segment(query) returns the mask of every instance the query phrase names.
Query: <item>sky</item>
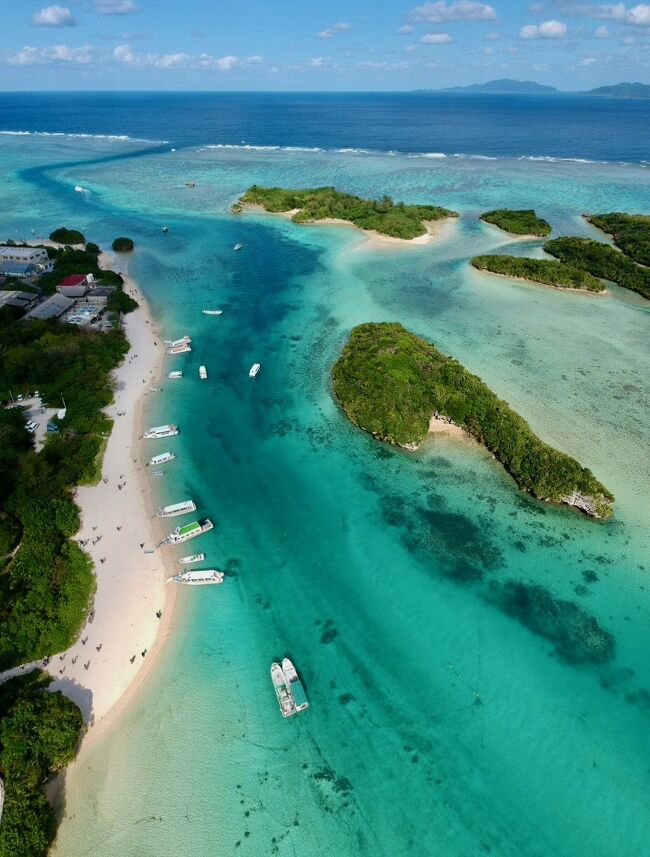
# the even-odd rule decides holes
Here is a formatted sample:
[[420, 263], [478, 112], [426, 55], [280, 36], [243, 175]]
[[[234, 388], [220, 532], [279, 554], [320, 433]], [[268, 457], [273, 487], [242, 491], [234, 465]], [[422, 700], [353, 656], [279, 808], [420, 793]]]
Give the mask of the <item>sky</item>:
[[545, 0], [533, 3], [498, 0], [487, 4], [473, 0], [436, 0], [419, 4], [401, 0], [245, 0], [236, 3], [224, 0], [65, 0], [49, 5], [41, 0], [21, 0], [8, 9], [9, 0], [3, 0], [0, 81], [1, 90], [215, 90], [380, 91], [446, 87], [504, 77], [531, 79], [569, 91], [623, 81], [650, 82], [650, 3], [604, 4], [566, 0]]

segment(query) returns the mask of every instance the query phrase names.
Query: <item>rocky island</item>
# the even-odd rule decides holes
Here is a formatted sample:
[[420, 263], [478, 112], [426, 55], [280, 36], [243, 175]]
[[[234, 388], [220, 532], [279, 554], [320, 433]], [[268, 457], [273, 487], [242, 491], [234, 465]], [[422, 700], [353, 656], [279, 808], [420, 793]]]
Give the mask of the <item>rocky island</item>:
[[499, 209], [483, 213], [479, 218], [483, 221], [496, 226], [509, 233], [520, 236], [531, 237], [544, 237], [550, 234], [551, 227], [548, 221], [538, 217], [533, 209], [523, 210]]
[[571, 505], [596, 518], [609, 518], [612, 514], [613, 495], [585, 468], [568, 455], [551, 447], [535, 435], [526, 421], [495, 395], [480, 378], [470, 373], [454, 359], [443, 354], [432, 345], [407, 330], [400, 323], [366, 323], [353, 329], [349, 340], [332, 370], [334, 396], [346, 414], [353, 423], [383, 441], [409, 449], [416, 449], [426, 437], [432, 414], [443, 417], [462, 427], [488, 449], [503, 464], [521, 489], [542, 500]]
[[370, 200], [338, 191], [333, 187], [325, 187], [293, 190], [274, 187], [268, 188], [253, 185], [232, 208], [234, 213], [239, 213], [246, 207], [260, 207], [267, 212], [289, 214], [294, 223], [344, 223], [353, 225], [364, 231], [407, 241], [424, 237], [431, 231], [428, 226], [434, 222], [457, 216], [456, 212], [438, 206], [424, 205], [408, 205], [402, 202], [394, 203], [390, 196], [385, 196], [378, 200]]

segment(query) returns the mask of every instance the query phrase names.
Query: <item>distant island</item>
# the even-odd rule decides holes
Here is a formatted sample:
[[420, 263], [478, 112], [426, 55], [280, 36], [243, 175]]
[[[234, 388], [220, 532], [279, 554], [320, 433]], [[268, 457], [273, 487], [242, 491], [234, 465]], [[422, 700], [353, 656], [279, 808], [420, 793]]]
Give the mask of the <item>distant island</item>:
[[506, 78], [462, 86], [457, 86], [440, 89], [418, 90], [428, 92], [480, 94], [513, 94], [580, 95], [626, 98], [650, 98], [650, 85], [637, 82], [625, 82], [597, 87], [589, 90], [568, 92], [559, 90], [553, 86], [540, 84], [533, 81], [522, 81]]
[[505, 231], [515, 235], [524, 236], [544, 237], [550, 234], [551, 226], [546, 220], [538, 218], [534, 210], [522, 210], [500, 209], [482, 213], [480, 219], [488, 223], [495, 225]]
[[425, 236], [432, 231], [427, 226], [435, 221], [458, 216], [456, 212], [438, 206], [422, 205], [407, 205], [402, 202], [394, 203], [391, 197], [385, 196], [378, 200], [369, 200], [338, 191], [333, 186], [307, 189], [286, 189], [275, 187], [262, 187], [253, 185], [232, 208], [234, 213], [239, 213], [246, 207], [257, 206], [269, 212], [289, 215], [294, 223], [349, 223], [367, 232], [403, 240], [412, 240]]
[[334, 396], [353, 423], [381, 440], [413, 450], [426, 438], [432, 415], [446, 418], [464, 429], [492, 452], [513, 477], [520, 488], [540, 499], [571, 505], [596, 518], [609, 518], [612, 513], [613, 495], [585, 468], [572, 458], [546, 444], [535, 435], [526, 421], [495, 395], [481, 379], [467, 371], [460, 363], [437, 350], [434, 346], [407, 330], [400, 323], [367, 323], [355, 327], [332, 371]]

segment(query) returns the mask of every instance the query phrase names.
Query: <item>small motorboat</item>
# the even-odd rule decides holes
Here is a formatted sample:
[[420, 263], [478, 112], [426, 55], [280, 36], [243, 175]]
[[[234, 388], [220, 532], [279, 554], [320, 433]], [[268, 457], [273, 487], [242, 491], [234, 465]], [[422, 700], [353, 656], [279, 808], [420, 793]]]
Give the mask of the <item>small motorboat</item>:
[[235, 244], [233, 248], [234, 251], [239, 251], [242, 249], [242, 245], [240, 244]]
[[262, 365], [258, 363], [254, 363], [251, 367], [249, 371], [249, 377], [251, 378], [255, 378], [259, 372]]
[[219, 309], [204, 309], [203, 308], [202, 313], [209, 316], [219, 316], [223, 314], [223, 310]]
[[162, 231], [163, 233], [167, 233], [169, 231], [169, 227], [165, 225], [165, 226], [162, 227]]

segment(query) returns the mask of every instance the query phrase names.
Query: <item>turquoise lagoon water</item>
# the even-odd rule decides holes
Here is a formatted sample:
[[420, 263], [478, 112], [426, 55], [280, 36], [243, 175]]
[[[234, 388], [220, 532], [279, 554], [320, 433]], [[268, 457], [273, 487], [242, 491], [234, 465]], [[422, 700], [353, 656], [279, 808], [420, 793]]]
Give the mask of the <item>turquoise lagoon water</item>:
[[[179, 855], [497, 855], [501, 857], [637, 857], [650, 838], [648, 747], [650, 693], [648, 547], [650, 456], [648, 304], [618, 289], [606, 297], [565, 294], [490, 277], [468, 269], [467, 260], [478, 251], [540, 252], [541, 242], [518, 243], [475, 220], [489, 206], [534, 206], [560, 233], [595, 234], [580, 217], [583, 211], [647, 209], [648, 171], [641, 166], [422, 158], [369, 154], [197, 149], [143, 153], [135, 143], [54, 139], [4, 139], [8, 225], [20, 235], [68, 222], [107, 243], [116, 233], [133, 235], [138, 245], [131, 266], [166, 336], [192, 334], [195, 351], [174, 361], [188, 376], [147, 401], [147, 421], [179, 421], [178, 459], [154, 485], [158, 499], [170, 502], [189, 492], [218, 526], [200, 542], [211, 564], [229, 571], [225, 586], [185, 593], [162, 658], [140, 692], [70, 772], [56, 857]], [[616, 493], [616, 518], [604, 525], [526, 498], [478, 445], [435, 440], [414, 455], [393, 451], [354, 429], [337, 410], [330, 393], [329, 371], [352, 325], [369, 320], [399, 320], [471, 368], [526, 417], [543, 438], [581, 459]], [[461, 218], [427, 248], [369, 250], [353, 229], [296, 226], [277, 217], [227, 214], [228, 204], [252, 182], [295, 184], [333, 183], [359, 193], [435, 201], [461, 211]], [[289, 653], [300, 669], [312, 704], [309, 712], [288, 722], [280, 718], [267, 671], [271, 660]], [[225, 308], [218, 320], [200, 314], [211, 305]], [[246, 372], [255, 359], [263, 370], [253, 383]], [[198, 381], [198, 364], [208, 365], [209, 382]], [[84, 198], [71, 190], [77, 182], [92, 191]]]

